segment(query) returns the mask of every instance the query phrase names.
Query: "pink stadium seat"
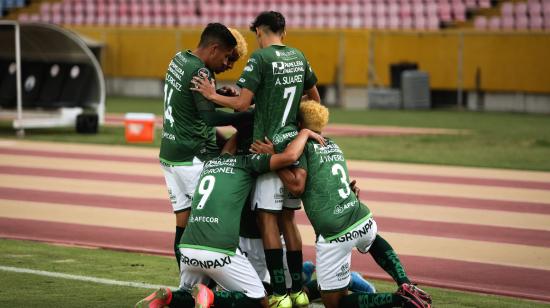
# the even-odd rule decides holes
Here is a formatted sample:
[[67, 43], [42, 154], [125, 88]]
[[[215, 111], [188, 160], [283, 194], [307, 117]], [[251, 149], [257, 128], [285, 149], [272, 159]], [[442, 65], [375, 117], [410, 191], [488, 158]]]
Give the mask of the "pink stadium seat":
[[412, 8], [410, 4], [408, 3], [402, 3], [400, 6], [400, 16], [403, 18], [407, 17], [411, 17], [412, 15]]
[[491, 7], [491, 3], [490, 0], [478, 0], [479, 6], [481, 8], [489, 8]]
[[440, 3], [439, 6], [439, 16], [442, 21], [447, 22], [448, 22], [452, 20], [451, 11], [451, 7], [449, 3]]
[[413, 14], [415, 17], [415, 19], [419, 18], [424, 16], [424, 5], [421, 3], [415, 3], [417, 4], [413, 4]]
[[529, 20], [529, 28], [532, 30], [542, 30], [544, 27], [544, 22], [542, 18], [543, 17], [538, 16], [534, 17], [532, 15]]
[[516, 17], [516, 18], [526, 16], [527, 14], [527, 4], [524, 2], [518, 2], [514, 7], [514, 13]]
[[397, 3], [390, 3], [388, 7], [388, 16], [392, 17], [397, 17], [399, 14], [400, 13], [399, 6]]
[[476, 0], [465, 0], [465, 3], [464, 3], [467, 9], [472, 9], [477, 8], [477, 5]]
[[506, 2], [502, 4], [501, 8], [501, 12], [502, 16], [513, 16], [514, 14], [514, 5], [510, 2]]
[[400, 21], [399, 17], [395, 16], [390, 16], [388, 21], [388, 25], [387, 25], [389, 29], [399, 29], [400, 27]]
[[466, 7], [461, 3], [453, 3], [452, 7], [454, 18], [459, 21], [465, 21], [466, 19]]
[[484, 16], [477, 16], [474, 20], [474, 25], [475, 29], [480, 30], [486, 30], [488, 25], [488, 22], [486, 17]]
[[374, 17], [370, 16], [371, 17], [364, 18], [363, 21], [365, 28], [371, 29], [375, 28], [375, 21]]
[[419, 30], [425, 30], [427, 27], [427, 19], [422, 16], [417, 16], [414, 20], [414, 29]]
[[376, 16], [375, 23], [375, 28], [378, 29], [386, 29], [388, 26], [388, 20], [386, 16]]
[[542, 2], [542, 11], [544, 16], [550, 16], [550, 1], [546, 1]]
[[426, 4], [426, 15], [429, 17], [437, 17], [438, 9], [438, 8], [437, 4], [433, 2], [430, 2]]
[[375, 7], [375, 15], [378, 17], [385, 17], [387, 13], [387, 7], [385, 3], [377, 3]]
[[438, 30], [440, 26], [440, 22], [438, 17], [436, 16], [429, 16], [427, 20], [427, 29], [432, 30]]
[[492, 16], [494, 17], [491, 17], [488, 24], [488, 28], [491, 30], [500, 30], [501, 26], [501, 21], [500, 17], [496, 16]]
[[529, 19], [526, 17], [528, 16], [520, 16], [516, 18], [516, 23], [515, 21], [516, 29], [519, 30], [527, 30], [529, 27]]
[[529, 16], [533, 17], [534, 16], [538, 16], [539, 18], [542, 14], [542, 6], [540, 2], [536, 1], [529, 1], [528, 4], [528, 8]]
[[363, 11], [363, 16], [366, 16], [368, 18], [374, 16], [374, 5], [372, 3], [368, 3], [368, 2], [363, 5], [362, 13]]
[[510, 16], [503, 16], [502, 19], [502, 29], [509, 30], [513, 30], [515, 27], [515, 22], [514, 17]]
[[403, 17], [401, 21], [401, 28], [404, 29], [412, 29], [413, 27], [413, 19], [410, 17]]

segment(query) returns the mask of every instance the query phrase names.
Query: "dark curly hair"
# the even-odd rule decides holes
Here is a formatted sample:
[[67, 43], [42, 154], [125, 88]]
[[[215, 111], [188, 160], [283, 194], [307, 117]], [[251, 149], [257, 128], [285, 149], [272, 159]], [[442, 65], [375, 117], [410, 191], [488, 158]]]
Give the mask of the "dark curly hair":
[[250, 29], [252, 32], [256, 32], [256, 28], [264, 26], [268, 28], [271, 32], [280, 34], [285, 31], [285, 19], [283, 15], [279, 12], [273, 11], [266, 11], [261, 13], [255, 18], [254, 22], [250, 25]]

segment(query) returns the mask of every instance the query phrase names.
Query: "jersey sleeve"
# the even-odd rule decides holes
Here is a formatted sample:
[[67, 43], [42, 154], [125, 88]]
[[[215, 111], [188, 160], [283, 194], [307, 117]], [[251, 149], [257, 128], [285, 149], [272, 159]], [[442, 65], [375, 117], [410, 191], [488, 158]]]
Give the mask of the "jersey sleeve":
[[270, 163], [271, 155], [269, 154], [251, 154], [245, 156], [245, 161], [244, 167], [251, 173], [256, 174], [260, 174], [265, 173], [270, 171]]
[[258, 53], [254, 53], [249, 59], [238, 81], [237, 80], [237, 85], [241, 88], [245, 88], [249, 90], [254, 93], [256, 93], [261, 81], [262, 72], [261, 71], [262, 68], [261, 63], [261, 58]]
[[306, 66], [304, 82], [304, 90], [308, 90], [312, 88], [313, 86], [317, 84], [317, 78], [313, 70], [312, 69], [310, 64], [309, 61], [306, 61]]
[[[201, 93], [192, 90], [193, 100], [198, 111], [215, 111], [215, 104], [205, 98]], [[206, 67], [202, 67], [193, 72], [193, 77], [198, 76], [204, 78], [208, 78], [208, 80], [213, 80], [213, 74]], [[194, 83], [190, 83], [188, 87], [194, 87]]]

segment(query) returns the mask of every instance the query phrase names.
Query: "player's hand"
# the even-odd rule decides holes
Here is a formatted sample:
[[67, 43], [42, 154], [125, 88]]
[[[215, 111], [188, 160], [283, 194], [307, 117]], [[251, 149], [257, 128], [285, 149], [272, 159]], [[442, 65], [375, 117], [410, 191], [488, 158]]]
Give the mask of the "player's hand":
[[323, 146], [327, 145], [325, 140], [324, 137], [317, 133], [310, 130], [308, 130], [310, 140], [311, 139], [313, 139]]
[[353, 191], [357, 198], [358, 197], [359, 197], [360, 192], [360, 188], [357, 186], [356, 185], [356, 180], [354, 180], [350, 182], [349, 186], [352, 191]]
[[238, 90], [236, 88], [228, 86], [224, 86], [216, 90], [217, 93], [224, 96], [228, 96], [232, 97], [240, 95], [239, 94]]
[[206, 78], [202, 78], [198, 76], [195, 76], [191, 81], [194, 85], [196, 87], [191, 87], [190, 90], [198, 92], [202, 94], [206, 99], [211, 100], [216, 93], [215, 85], [215, 81], [213, 80], [209, 80]]
[[259, 154], [275, 154], [274, 148], [272, 142], [266, 137], [264, 142], [257, 140], [251, 145], [250, 150], [252, 153]]

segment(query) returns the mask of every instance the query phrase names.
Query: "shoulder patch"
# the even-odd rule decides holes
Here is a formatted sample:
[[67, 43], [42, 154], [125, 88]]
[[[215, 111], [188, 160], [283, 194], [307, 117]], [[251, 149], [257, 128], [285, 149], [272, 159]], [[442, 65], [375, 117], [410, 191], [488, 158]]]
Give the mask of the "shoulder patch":
[[207, 68], [203, 67], [204, 68], [200, 68], [197, 73], [198, 75], [199, 76], [203, 78], [210, 78], [210, 72]]

